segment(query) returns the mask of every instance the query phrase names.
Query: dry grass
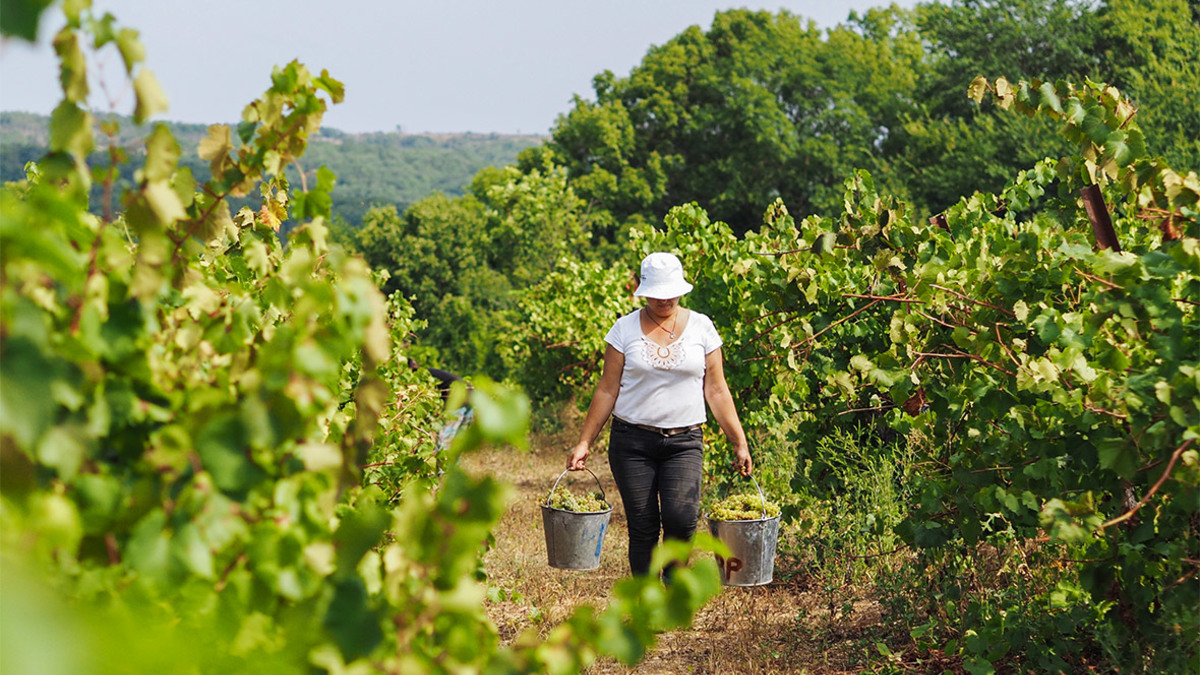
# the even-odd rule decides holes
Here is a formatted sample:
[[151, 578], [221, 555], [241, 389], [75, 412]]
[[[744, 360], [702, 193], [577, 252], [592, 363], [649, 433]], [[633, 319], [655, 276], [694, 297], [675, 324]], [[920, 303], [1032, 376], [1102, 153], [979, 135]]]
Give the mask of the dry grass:
[[[588, 673], [811, 673], [818, 674], [860, 672], [867, 664], [864, 656], [883, 629], [878, 606], [859, 600], [850, 614], [830, 614], [828, 596], [806, 585], [804, 578], [777, 566], [775, 584], [752, 588], [726, 588], [698, 613], [690, 629], [665, 632], [643, 662], [632, 670], [609, 658], [592, 665]], [[509, 592], [510, 599], [488, 603], [488, 613], [506, 643], [531, 627], [543, 635], [582, 604], [602, 608], [614, 583], [628, 573], [625, 515], [604, 453], [594, 454], [589, 462], [614, 508], [599, 570], [588, 572], [565, 571], [548, 567], [539, 505], [564, 466], [570, 434], [535, 439], [532, 452], [509, 449], [487, 449], [463, 458], [463, 465], [470, 473], [491, 475], [515, 486], [518, 494], [495, 531], [496, 545], [484, 558], [489, 584]], [[584, 490], [592, 480], [588, 474], [571, 474], [562, 480]]]

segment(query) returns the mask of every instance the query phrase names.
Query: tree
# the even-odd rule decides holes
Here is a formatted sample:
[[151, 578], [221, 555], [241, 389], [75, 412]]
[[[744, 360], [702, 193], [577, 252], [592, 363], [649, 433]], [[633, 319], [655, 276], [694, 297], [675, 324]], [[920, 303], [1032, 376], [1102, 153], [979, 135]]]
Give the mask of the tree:
[[1101, 56], [1096, 49], [1099, 27], [1091, 2], [1083, 0], [956, 0], [950, 4], [930, 3], [919, 5], [914, 16], [932, 64], [929, 74], [921, 83], [918, 93], [928, 113], [934, 117], [971, 117], [976, 111], [963, 94], [967, 85], [978, 75], [1001, 74], [1013, 80], [1037, 77], [1046, 80], [1065, 78], [1079, 80], [1086, 75], [1095, 75], [1101, 68]]
[[1195, 96], [1181, 93], [1200, 90], [1200, 6], [1195, 0], [1188, 3], [1183, 0], [1109, 0], [1097, 15], [1104, 34], [1099, 50], [1111, 69], [1111, 76], [1106, 80], [1124, 90], [1138, 106], [1139, 124], [1160, 131], [1155, 137], [1148, 139], [1150, 151], [1176, 166], [1200, 166], [1200, 103]]
[[608, 248], [593, 238], [594, 223], [607, 215], [593, 214], [568, 184], [565, 170], [549, 165], [525, 174], [512, 167], [481, 171], [471, 184], [471, 194], [453, 199], [437, 193], [416, 203], [400, 216], [393, 207], [377, 207], [368, 212], [363, 226], [354, 237], [354, 244], [372, 266], [389, 272], [383, 289], [410, 299], [418, 315], [428, 323], [419, 336], [422, 345], [436, 349], [444, 365], [466, 373], [485, 373], [500, 379], [509, 373], [504, 354], [513, 348], [510, 312], [516, 307], [517, 293], [542, 279], [565, 257], [582, 261], [602, 258]]
[[[919, 213], [939, 213], [966, 194], [998, 191], [1015, 172], [1028, 167], [1048, 153], [1068, 153], [1069, 147], [1046, 119], [998, 114], [993, 105], [975, 106], [963, 93], [975, 76], [1002, 73], [1015, 78], [1066, 79], [1077, 82], [1096, 74], [1101, 61], [1095, 46], [1099, 27], [1089, 3], [1074, 0], [957, 0], [949, 4], [931, 3], [919, 5], [912, 16], [925, 46], [929, 67], [918, 82], [914, 95], [919, 111], [908, 118], [890, 140], [887, 153], [905, 191]], [[889, 179], [880, 177], [885, 186]]]
[[831, 31], [828, 40], [811, 24], [792, 14], [737, 10], [717, 13], [708, 33], [694, 25], [662, 46], [654, 47], [626, 79], [607, 72], [594, 79], [595, 102], [577, 98], [575, 108], [557, 122], [548, 145], [554, 159], [567, 167], [571, 183], [585, 200], [612, 211], [617, 221], [657, 222], [670, 206], [694, 200], [741, 232], [758, 225], [764, 206], [780, 196], [801, 214], [834, 207], [840, 197], [830, 190], [850, 168], [876, 164], [880, 141], [908, 104], [904, 93], [911, 90], [921, 55], [916, 36], [903, 24], [901, 11], [877, 10], [849, 25]]

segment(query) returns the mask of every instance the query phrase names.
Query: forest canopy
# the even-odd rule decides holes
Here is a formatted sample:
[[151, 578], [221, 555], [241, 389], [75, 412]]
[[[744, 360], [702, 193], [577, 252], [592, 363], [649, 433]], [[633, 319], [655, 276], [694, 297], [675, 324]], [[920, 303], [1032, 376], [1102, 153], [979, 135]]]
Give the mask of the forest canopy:
[[[400, 131], [352, 134], [326, 127], [316, 133], [303, 161], [288, 169], [288, 177], [299, 185], [314, 180], [317, 168], [324, 165], [337, 176], [337, 188], [331, 195], [334, 216], [348, 227], [361, 226], [365, 213], [373, 206], [391, 206], [401, 211], [436, 192], [453, 197], [463, 195], [473, 176], [486, 167], [502, 167], [513, 163], [521, 151], [545, 141], [545, 136], [471, 133], [453, 134], [407, 134]], [[39, 160], [48, 149], [50, 117], [30, 113], [0, 112], [0, 182], [24, 179], [26, 162]], [[207, 124], [166, 123], [185, 151], [180, 161], [198, 176], [208, 176], [209, 166], [196, 155], [199, 144], [207, 135]], [[110, 117], [121, 125], [116, 144], [136, 154], [145, 130], [119, 115]], [[88, 162], [94, 166], [104, 165], [105, 153], [95, 153]], [[121, 185], [132, 185], [132, 175], [122, 175]], [[101, 115], [97, 121], [97, 131], [101, 122], [109, 117]], [[306, 174], [303, 182], [300, 177], [301, 170]]]

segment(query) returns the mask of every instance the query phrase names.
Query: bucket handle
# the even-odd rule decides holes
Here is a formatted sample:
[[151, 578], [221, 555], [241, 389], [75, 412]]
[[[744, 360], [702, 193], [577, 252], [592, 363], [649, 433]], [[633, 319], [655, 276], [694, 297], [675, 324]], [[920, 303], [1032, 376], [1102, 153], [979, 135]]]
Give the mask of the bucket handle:
[[752, 474], [748, 476], [752, 481], [760, 496], [762, 506], [761, 511], [761, 518], [766, 520], [767, 516], [766, 505], [767, 504], [764, 492]]
[[766, 510], [766, 500], [765, 495], [761, 487], [756, 480], [752, 474], [749, 477], [752, 481], [758, 492], [759, 493], [762, 507], [762, 518], [765, 520], [767, 511]]
[[[549, 497], [555, 490], [564, 476], [572, 470], [568, 469], [563, 471], [555, 482], [549, 494], [548, 494], [544, 505], [549, 507]], [[595, 473], [586, 467], [583, 469], [593, 476], [601, 493], [602, 499], [607, 504], [607, 499], [602, 485]]]
[[766, 508], [767, 502], [764, 492], [751, 472], [748, 476], [752, 481], [760, 496], [762, 507], [762, 514], [761, 516], [764, 520], [767, 516]]

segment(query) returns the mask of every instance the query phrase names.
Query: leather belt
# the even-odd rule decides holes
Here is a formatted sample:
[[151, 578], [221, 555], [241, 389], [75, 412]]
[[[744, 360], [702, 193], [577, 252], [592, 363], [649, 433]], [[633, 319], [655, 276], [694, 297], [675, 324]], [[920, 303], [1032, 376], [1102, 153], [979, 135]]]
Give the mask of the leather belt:
[[619, 423], [629, 427], [635, 428], [655, 433], [667, 437], [685, 433], [700, 428], [702, 424], [695, 424], [687, 426], [671, 428], [662, 428], [649, 425], [638, 424], [626, 421], [614, 415], [613, 419], [615, 423]]

